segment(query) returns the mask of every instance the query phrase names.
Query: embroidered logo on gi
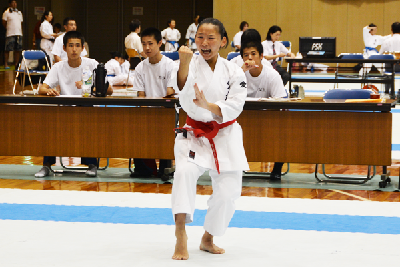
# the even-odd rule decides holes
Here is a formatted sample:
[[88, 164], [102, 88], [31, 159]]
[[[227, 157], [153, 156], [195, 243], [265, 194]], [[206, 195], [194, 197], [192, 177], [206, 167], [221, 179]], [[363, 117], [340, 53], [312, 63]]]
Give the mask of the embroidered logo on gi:
[[195, 158], [195, 152], [190, 150], [189, 153], [189, 157], [193, 159]]
[[159, 79], [163, 80], [164, 79], [165, 80], [166, 79], [165, 75], [163, 78], [163, 76], [159, 76]]
[[243, 81], [240, 83], [241, 87], [246, 87], [246, 83], [247, 82]]

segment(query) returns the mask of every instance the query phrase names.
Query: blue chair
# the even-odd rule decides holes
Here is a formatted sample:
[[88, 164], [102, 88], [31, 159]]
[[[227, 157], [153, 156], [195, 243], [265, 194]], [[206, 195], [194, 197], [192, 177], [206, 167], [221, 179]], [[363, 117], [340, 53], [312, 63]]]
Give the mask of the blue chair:
[[175, 60], [179, 60], [179, 53], [177, 51], [171, 52], [165, 51], [161, 51], [161, 54], [171, 59], [172, 60], [177, 61]]
[[240, 55], [240, 52], [230, 52], [229, 54], [228, 52], [227, 59], [229, 61], [236, 57]]
[[[19, 74], [24, 74], [23, 78], [22, 87], [26, 86], [25, 85], [25, 76], [28, 75], [32, 90], [35, 92], [33, 86], [31, 78], [31, 75], [46, 75], [49, 73], [50, 67], [49, 62], [47, 58], [47, 56], [45, 52], [41, 50], [24, 50], [22, 53], [22, 59], [16, 71], [16, 76], [13, 89], [13, 93], [15, 96], [15, 89], [17, 81]], [[44, 59], [45, 59], [46, 63], [43, 70], [33, 69], [30, 66], [30, 62], [34, 60], [38, 61]]]
[[234, 40], [233, 42], [232, 40], [230, 44], [233, 51], [236, 51], [236, 48], [234, 44]]

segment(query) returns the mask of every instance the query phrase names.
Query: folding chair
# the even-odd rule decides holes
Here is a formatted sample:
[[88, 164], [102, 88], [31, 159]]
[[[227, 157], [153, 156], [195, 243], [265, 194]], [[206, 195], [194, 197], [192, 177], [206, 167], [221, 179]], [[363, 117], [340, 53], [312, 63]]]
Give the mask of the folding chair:
[[130, 65], [130, 69], [134, 70], [136, 67], [142, 60], [139, 53], [138, 53], [136, 49], [131, 49], [127, 48], [126, 51], [127, 54], [129, 58]]
[[240, 55], [240, 53], [238, 52], [229, 52], [227, 56], [227, 60], [229, 61], [236, 57]]
[[[62, 157], [59, 157], [60, 165], [66, 170], [56, 171], [54, 172], [73, 172], [73, 170], [86, 170], [89, 168], [87, 167], [70, 167], [63, 164]], [[97, 164], [98, 170], [104, 170], [108, 168], [109, 166], [109, 158], [107, 158], [107, 164], [103, 167], [100, 168], [100, 158], [97, 159]]]
[[161, 51], [161, 54], [169, 58], [174, 61], [179, 60], [179, 53], [176, 51], [171, 52], [165, 51]]
[[[26, 74], [28, 75], [32, 90], [33, 90], [34, 94], [36, 93], [35, 89], [33, 87], [31, 76], [32, 75], [46, 75], [49, 73], [50, 67], [47, 57], [45, 52], [41, 50], [24, 50], [22, 53], [22, 59], [16, 71], [16, 76], [13, 89], [13, 93], [15, 96], [15, 90], [19, 74], [24, 74], [23, 78], [22, 87], [26, 86], [25, 85], [25, 78]], [[44, 66], [45, 70], [30, 69], [30, 65], [29, 63], [33, 60], [42, 60], [40, 59], [45, 59], [46, 61], [46, 65]]]
[[[372, 166], [373, 168], [373, 172], [371, 176], [371, 166], [368, 166], [368, 172], [366, 177], [342, 176], [335, 176], [327, 175], [325, 171], [325, 164], [321, 164], [322, 166], [323, 176], [327, 179], [321, 179], [318, 175], [318, 164], [316, 164], [315, 169], [315, 179], [319, 182], [346, 183], [344, 184], [363, 184], [372, 179], [376, 174], [376, 166]], [[340, 99], [370, 99], [371, 91], [364, 89], [334, 89], [325, 91], [324, 100], [335, 99], [335, 100]]]

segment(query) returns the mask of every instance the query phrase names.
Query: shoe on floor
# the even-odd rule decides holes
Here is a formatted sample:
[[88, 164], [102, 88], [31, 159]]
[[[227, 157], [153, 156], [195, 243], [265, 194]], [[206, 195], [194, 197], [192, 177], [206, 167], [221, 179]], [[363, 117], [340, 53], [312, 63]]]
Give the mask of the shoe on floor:
[[36, 179], [37, 178], [41, 178], [46, 176], [50, 176], [49, 175], [51, 171], [51, 169], [49, 167], [45, 166], [43, 166], [40, 170], [40, 171], [35, 174]]
[[96, 177], [97, 175], [97, 166], [93, 164], [89, 164], [88, 169], [85, 173], [86, 176], [92, 177]]

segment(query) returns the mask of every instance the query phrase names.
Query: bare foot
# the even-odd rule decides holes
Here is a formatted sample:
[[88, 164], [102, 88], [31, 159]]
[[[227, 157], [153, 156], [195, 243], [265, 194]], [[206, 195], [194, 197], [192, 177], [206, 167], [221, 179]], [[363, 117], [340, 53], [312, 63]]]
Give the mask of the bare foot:
[[213, 236], [211, 235], [207, 232], [206, 231], [202, 238], [202, 240], [200, 246], [200, 250], [201, 250], [214, 254], [224, 254], [225, 252], [225, 250], [224, 249], [217, 246], [213, 243]]
[[176, 234], [176, 238], [177, 238], [174, 255], [173, 254], [172, 259], [177, 260], [186, 260], [189, 258], [189, 254], [187, 248], [187, 241], [188, 239], [185, 231], [181, 232], [182, 231], [177, 231]]

